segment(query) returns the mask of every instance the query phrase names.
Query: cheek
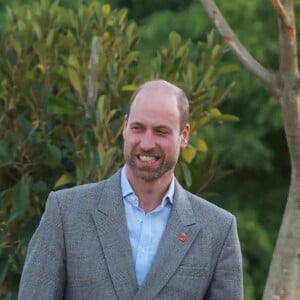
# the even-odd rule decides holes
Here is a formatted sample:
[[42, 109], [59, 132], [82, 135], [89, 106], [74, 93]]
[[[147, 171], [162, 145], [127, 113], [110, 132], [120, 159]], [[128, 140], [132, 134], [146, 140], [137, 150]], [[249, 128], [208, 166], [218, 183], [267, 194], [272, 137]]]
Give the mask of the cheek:
[[124, 141], [124, 147], [126, 148], [130, 148], [134, 147], [137, 143], [138, 145], [138, 139], [135, 137], [131, 135], [127, 134], [126, 136], [125, 134]]
[[175, 139], [166, 143], [161, 144], [161, 146], [165, 151], [167, 154], [170, 153], [177, 153], [179, 152], [181, 147], [181, 143], [180, 139], [178, 140], [179, 139], [175, 140]]

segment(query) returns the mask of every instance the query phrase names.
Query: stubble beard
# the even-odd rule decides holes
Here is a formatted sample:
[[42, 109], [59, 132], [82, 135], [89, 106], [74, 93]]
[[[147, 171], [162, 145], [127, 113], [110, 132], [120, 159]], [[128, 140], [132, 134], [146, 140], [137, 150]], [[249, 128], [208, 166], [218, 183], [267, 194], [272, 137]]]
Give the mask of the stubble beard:
[[[126, 164], [130, 167], [134, 175], [139, 178], [147, 182], [152, 182], [160, 178], [161, 177], [166, 173], [174, 168], [177, 162], [178, 158], [178, 156], [171, 159], [166, 159], [166, 155], [160, 155], [160, 159], [161, 159], [160, 165], [156, 168], [155, 169], [150, 167], [138, 167], [135, 162], [136, 158], [136, 154], [132, 151], [128, 153], [124, 149], [124, 155]], [[149, 153], [147, 154], [143, 154], [146, 155], [150, 155]]]

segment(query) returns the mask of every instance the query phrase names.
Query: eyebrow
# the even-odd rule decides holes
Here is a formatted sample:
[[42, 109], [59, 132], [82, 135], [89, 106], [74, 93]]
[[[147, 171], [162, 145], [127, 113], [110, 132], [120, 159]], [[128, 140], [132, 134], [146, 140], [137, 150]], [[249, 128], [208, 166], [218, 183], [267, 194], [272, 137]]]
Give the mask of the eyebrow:
[[145, 125], [143, 123], [136, 121], [132, 122], [128, 125], [131, 126], [140, 126], [145, 127]]
[[[154, 127], [150, 126], [155, 130], [157, 130], [161, 129], [165, 130], [172, 131], [172, 128], [169, 126], [161, 124], [162, 125], [152, 126]], [[135, 126], [147, 127], [142, 123], [137, 121], [135, 121], [129, 124], [130, 127]]]

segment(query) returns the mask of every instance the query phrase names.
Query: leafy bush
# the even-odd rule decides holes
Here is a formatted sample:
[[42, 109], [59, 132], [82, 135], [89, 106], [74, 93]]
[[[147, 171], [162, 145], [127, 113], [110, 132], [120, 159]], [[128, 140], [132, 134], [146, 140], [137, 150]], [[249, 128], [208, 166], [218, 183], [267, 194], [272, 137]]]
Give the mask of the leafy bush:
[[[127, 112], [129, 96], [139, 84], [151, 78], [163, 78], [181, 86], [186, 92], [191, 101], [192, 119], [192, 131], [190, 145], [183, 153], [176, 173], [184, 185], [192, 186], [192, 168], [199, 170], [199, 164], [204, 161], [208, 146], [201, 137], [200, 129], [214, 122], [236, 121], [235, 117], [223, 114], [217, 108], [232, 85], [220, 85], [220, 76], [235, 69], [231, 66], [220, 66], [219, 62], [224, 52], [224, 45], [215, 44], [213, 32], [209, 35], [207, 43], [194, 44], [189, 40], [184, 40], [175, 32], [170, 33], [168, 48], [161, 49], [153, 59], [154, 71], [150, 74], [139, 59], [139, 52], [134, 49], [137, 38], [137, 24], [127, 19], [126, 9], [111, 11], [111, 7], [94, 1], [87, 5], [81, 5], [74, 10], [64, 8], [57, 3], [51, 4], [49, 0], [43, 0], [30, 6], [23, 5], [15, 11], [8, 10], [7, 29], [0, 35], [0, 108], [2, 112], [0, 119], [0, 286], [0, 298], [15, 299], [28, 242], [39, 221], [47, 195], [50, 190], [102, 179], [111, 175], [122, 163], [122, 131], [123, 115]], [[197, 185], [203, 186], [215, 176], [210, 174]]]

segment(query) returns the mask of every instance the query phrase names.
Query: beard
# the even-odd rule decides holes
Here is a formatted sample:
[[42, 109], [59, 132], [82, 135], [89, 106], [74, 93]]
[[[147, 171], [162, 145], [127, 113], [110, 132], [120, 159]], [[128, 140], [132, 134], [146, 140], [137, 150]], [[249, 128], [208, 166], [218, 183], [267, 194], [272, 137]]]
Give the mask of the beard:
[[150, 152], [144, 153], [146, 152], [139, 152], [138, 155], [152, 156], [159, 157], [159, 164], [156, 166], [140, 166], [136, 163], [139, 159], [135, 150], [127, 151], [124, 148], [124, 156], [126, 164], [129, 166], [135, 176], [144, 180], [148, 182], [152, 182], [158, 179], [163, 176], [167, 172], [174, 169], [177, 162], [178, 161], [179, 151], [177, 151], [170, 156], [165, 154], [163, 151]]

